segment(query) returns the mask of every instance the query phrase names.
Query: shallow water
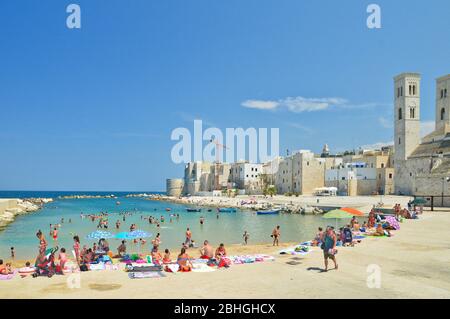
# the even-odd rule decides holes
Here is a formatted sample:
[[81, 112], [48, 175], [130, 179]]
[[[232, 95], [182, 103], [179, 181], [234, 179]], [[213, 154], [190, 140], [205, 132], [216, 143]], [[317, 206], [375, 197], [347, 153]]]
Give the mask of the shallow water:
[[[202, 208], [202, 212], [191, 213], [186, 211], [187, 206], [165, 202], [151, 201], [140, 198], [130, 198], [120, 197], [116, 199], [57, 199], [37, 212], [20, 216], [4, 230], [0, 232], [0, 258], [9, 259], [10, 253], [10, 247], [15, 247], [16, 259], [34, 258], [37, 253], [38, 241], [35, 235], [39, 228], [43, 231], [50, 245], [56, 244], [60, 247], [65, 247], [70, 253], [73, 243], [72, 238], [74, 234], [79, 234], [81, 241], [81, 245], [92, 245], [94, 241], [86, 239], [86, 235], [97, 230], [97, 222], [92, 222], [88, 219], [80, 219], [80, 213], [96, 213], [106, 210], [109, 214], [109, 231], [113, 233], [121, 231], [129, 231], [130, 224], [135, 223], [139, 229], [152, 233], [154, 237], [159, 231], [162, 241], [161, 248], [178, 248], [184, 240], [186, 228], [190, 227], [193, 234], [193, 239], [199, 244], [206, 238], [214, 245], [221, 243], [230, 244], [242, 243], [242, 234], [246, 229], [250, 235], [249, 244], [264, 243], [271, 242], [270, 234], [276, 225], [281, 225], [281, 241], [298, 242], [312, 239], [317, 230], [317, 226], [335, 225], [335, 220], [327, 220], [317, 216], [290, 215], [286, 214], [261, 216], [249, 211], [239, 211], [235, 213], [221, 213], [217, 219], [216, 209], [208, 213], [206, 208]], [[60, 229], [58, 243], [54, 243], [49, 234], [50, 230], [49, 225], [60, 223], [62, 217], [64, 221]], [[140, 217], [150, 216], [156, 217], [165, 216], [165, 221], [159, 229]], [[121, 241], [116, 239], [109, 239], [111, 248], [114, 252]], [[127, 216], [124, 223], [119, 213], [125, 211], [132, 212], [133, 216]], [[170, 223], [170, 214], [180, 214], [179, 221], [174, 218]], [[128, 250], [139, 251], [143, 247], [132, 247], [129, 241]], [[117, 231], [114, 224], [118, 218], [121, 222], [121, 228]], [[205, 223], [201, 226], [198, 220], [201, 216], [205, 217]], [[149, 238], [144, 250], [149, 250], [151, 238]], [[172, 208], [171, 212], [164, 211], [168, 207]], [[120, 201], [121, 205], [116, 205], [116, 201]], [[346, 222], [341, 220], [338, 225]]]

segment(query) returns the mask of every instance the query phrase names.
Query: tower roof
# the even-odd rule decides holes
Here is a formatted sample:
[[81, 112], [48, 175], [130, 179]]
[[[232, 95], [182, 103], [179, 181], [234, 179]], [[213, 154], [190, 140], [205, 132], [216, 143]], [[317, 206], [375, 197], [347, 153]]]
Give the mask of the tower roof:
[[436, 78], [437, 83], [438, 82], [450, 79], [450, 74], [449, 74]]
[[408, 72], [404, 72], [406, 73], [402, 73], [394, 77], [395, 82], [396, 81], [402, 78], [409, 77], [419, 77], [420, 79], [421, 75], [420, 73]]

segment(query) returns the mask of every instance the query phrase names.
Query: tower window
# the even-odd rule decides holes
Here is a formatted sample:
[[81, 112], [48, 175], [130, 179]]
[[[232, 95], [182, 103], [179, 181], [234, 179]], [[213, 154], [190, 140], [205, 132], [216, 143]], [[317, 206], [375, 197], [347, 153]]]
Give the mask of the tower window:
[[400, 96], [403, 96], [403, 86], [401, 86], [400, 89]]
[[413, 86], [409, 85], [409, 95], [412, 95], [412, 87]]
[[398, 143], [400, 146], [401, 142], [401, 138], [399, 137]]
[[444, 120], [445, 112], [445, 108], [442, 108], [440, 114], [440, 119], [443, 120]]
[[413, 87], [413, 95], [416, 95], [416, 85], [413, 85], [412, 89]]
[[415, 108], [410, 108], [410, 118], [413, 118], [411, 119], [415, 118]]
[[398, 113], [398, 119], [401, 120], [402, 120], [402, 108], [399, 108]]

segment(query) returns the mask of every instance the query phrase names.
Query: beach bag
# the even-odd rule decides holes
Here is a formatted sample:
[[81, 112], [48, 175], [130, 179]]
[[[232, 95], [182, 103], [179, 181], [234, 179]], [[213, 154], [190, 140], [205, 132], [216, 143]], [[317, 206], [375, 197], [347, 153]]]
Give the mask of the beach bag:
[[80, 271], [88, 271], [89, 270], [86, 264], [82, 264], [81, 266], [80, 264]]
[[232, 262], [228, 259], [222, 258], [219, 263], [218, 267], [220, 268], [223, 267], [227, 268], [230, 267], [231, 263]]

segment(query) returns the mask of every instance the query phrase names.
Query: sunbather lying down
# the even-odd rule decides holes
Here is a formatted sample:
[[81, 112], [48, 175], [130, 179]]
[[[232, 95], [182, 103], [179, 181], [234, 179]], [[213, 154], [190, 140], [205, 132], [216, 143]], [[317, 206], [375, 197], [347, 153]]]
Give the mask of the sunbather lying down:
[[387, 235], [385, 236], [391, 237], [392, 236], [389, 230], [387, 230], [383, 229], [382, 224], [379, 223], [377, 226], [375, 231], [370, 231], [365, 234], [368, 236], [382, 236]]

